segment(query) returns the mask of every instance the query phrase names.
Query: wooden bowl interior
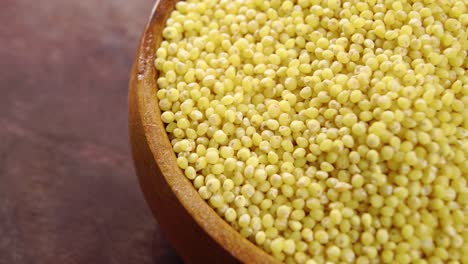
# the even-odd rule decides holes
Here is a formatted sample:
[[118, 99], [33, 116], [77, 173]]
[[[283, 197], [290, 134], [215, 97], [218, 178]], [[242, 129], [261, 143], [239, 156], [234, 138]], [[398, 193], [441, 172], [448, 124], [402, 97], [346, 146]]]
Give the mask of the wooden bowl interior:
[[161, 33], [166, 21], [178, 0], [158, 0], [155, 4], [152, 14], [141, 39], [131, 74], [129, 97], [129, 123], [130, 137], [135, 165], [141, 188], [149, 205], [162, 228], [175, 248], [186, 262], [223, 263], [239, 262], [258, 263], [273, 263], [277, 262], [274, 258], [243, 237], [220, 217], [198, 194], [192, 184], [184, 175], [176, 163], [176, 158], [162, 122], [156, 94], [158, 88], [156, 83], [157, 73], [154, 67], [155, 51], [162, 41]]

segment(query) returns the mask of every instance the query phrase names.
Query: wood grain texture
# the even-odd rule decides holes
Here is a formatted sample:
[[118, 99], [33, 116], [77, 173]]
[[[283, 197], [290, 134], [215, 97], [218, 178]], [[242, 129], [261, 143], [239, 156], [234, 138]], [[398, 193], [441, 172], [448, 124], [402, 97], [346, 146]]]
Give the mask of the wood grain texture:
[[161, 41], [161, 33], [166, 20], [174, 6], [177, 0], [159, 0], [156, 8], [142, 37], [133, 68], [130, 82], [129, 103], [129, 124], [132, 147], [132, 151], [141, 185], [147, 201], [172, 243], [186, 262], [195, 263], [233, 263], [237, 262], [258, 263], [276, 263], [274, 259], [242, 236], [217, 215], [211, 207], [201, 199], [196, 191], [177, 166], [175, 156], [161, 120], [156, 94], [157, 90], [156, 80], [157, 76], [154, 67], [154, 54]]
[[129, 73], [139, 36], [149, 15], [154, 2], [150, 0], [87, 0], [73, 1], [51, 0], [44, 1], [12, 0], [0, 0], [0, 117], [0, 264], [49, 264], [166, 263], [177, 263], [181, 262], [162, 234], [143, 198], [135, 176], [128, 143], [127, 122], [127, 90]]

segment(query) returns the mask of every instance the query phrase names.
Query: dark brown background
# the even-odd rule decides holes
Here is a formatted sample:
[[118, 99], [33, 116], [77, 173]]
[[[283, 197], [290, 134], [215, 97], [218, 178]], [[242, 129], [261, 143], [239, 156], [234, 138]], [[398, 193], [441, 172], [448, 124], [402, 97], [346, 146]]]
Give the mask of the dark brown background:
[[150, 13], [153, 0], [86, 0], [74, 1], [52, 0], [35, 1], [29, 0], [0, 0], [0, 264], [34, 263], [170, 263], [179, 261], [160, 232], [143, 199], [135, 177], [128, 144], [127, 125], [127, 91], [128, 75], [139, 36]]

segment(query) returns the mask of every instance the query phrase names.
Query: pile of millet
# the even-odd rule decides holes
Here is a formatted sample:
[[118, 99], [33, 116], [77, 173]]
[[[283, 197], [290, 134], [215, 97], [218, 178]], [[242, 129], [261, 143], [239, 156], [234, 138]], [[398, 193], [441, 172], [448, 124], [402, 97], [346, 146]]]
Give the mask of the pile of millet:
[[157, 95], [162, 118], [177, 158], [177, 164], [202, 197], [219, 215], [242, 235], [279, 260], [288, 263], [468, 263], [468, 111], [466, 107], [468, 103], [468, 2], [461, 0], [365, 0], [361, 1], [319, 0], [190, 0], [178, 2], [162, 33], [163, 40], [156, 53], [155, 66], [159, 74]]

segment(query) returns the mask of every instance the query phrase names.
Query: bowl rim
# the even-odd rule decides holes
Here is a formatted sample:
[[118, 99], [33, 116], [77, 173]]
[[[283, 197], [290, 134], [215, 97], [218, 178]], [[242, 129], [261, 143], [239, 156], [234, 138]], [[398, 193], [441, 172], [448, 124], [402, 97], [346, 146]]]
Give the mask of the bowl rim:
[[158, 30], [158, 25], [164, 25], [175, 5], [180, 0], [156, 0], [149, 19], [146, 25], [138, 47], [130, 81], [130, 93], [134, 93], [139, 121], [141, 121], [144, 136], [155, 162], [168, 186], [195, 222], [217, 243], [239, 261], [249, 263], [279, 263], [277, 260], [243, 236], [218, 215], [208, 203], [201, 198], [191, 182], [186, 178], [177, 164], [176, 157], [162, 121], [156, 93], [158, 89], [156, 81], [158, 74], [153, 64], [156, 58], [155, 51], [162, 40], [162, 30]]

